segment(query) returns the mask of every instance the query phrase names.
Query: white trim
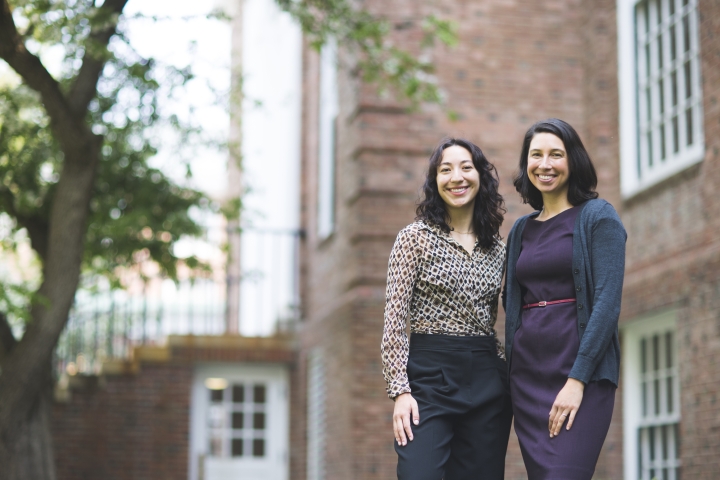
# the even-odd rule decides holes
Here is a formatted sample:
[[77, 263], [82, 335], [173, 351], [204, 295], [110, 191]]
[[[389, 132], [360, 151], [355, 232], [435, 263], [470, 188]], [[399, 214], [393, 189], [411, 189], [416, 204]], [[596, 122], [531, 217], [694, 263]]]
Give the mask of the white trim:
[[[621, 189], [622, 196], [627, 198], [703, 160], [705, 152], [704, 145], [702, 102], [702, 86], [700, 80], [700, 67], [697, 0], [690, 0], [688, 6], [683, 7], [681, 0], [659, 0], [664, 13], [661, 29], [667, 29], [674, 21], [668, 21], [669, 2], [674, 2], [676, 12], [673, 18], [682, 18], [682, 12], [690, 12], [689, 19], [692, 31], [690, 52], [686, 54], [682, 45], [676, 44], [676, 59], [671, 63], [669, 33], [663, 32], [663, 69], [658, 64], [658, 44], [654, 40], [650, 45], [650, 72], [645, 72], [646, 62], [639, 61], [645, 55], [644, 50], [637, 48], [637, 39], [645, 36], [636, 34], [635, 9], [642, 0], [617, 0], [618, 65]], [[676, 107], [672, 106], [669, 85], [665, 87], [663, 116], [658, 115], [660, 99], [657, 83], [660, 79], [669, 80], [669, 73], [677, 67], [678, 91], [678, 103]], [[650, 79], [652, 115], [646, 127], [638, 123], [647, 106], [647, 98], [638, 91], [646, 76]], [[693, 94], [690, 99], [685, 98], [683, 58], [690, 60], [692, 87]], [[685, 109], [692, 107], [693, 140], [690, 147], [686, 147]], [[678, 118], [679, 152], [674, 154], [672, 117]], [[647, 140], [642, 128], [650, 128], [653, 133], [653, 156], [644, 146]], [[664, 131], [665, 159], [661, 162], [656, 153], [661, 149], [659, 132]], [[682, 37], [682, 20], [676, 26], [676, 37]], [[650, 11], [655, 11], [655, 1]], [[650, 156], [653, 163], [650, 167]]]
[[327, 237], [335, 231], [335, 199], [336, 141], [337, 134], [336, 126], [339, 109], [338, 74], [337, 63], [338, 54], [337, 45], [335, 38], [329, 38], [320, 53], [320, 70], [319, 115], [318, 176], [317, 233], [321, 240]]
[[[675, 342], [677, 346], [677, 314], [674, 309], [641, 317], [621, 327], [623, 360], [622, 365], [623, 437], [624, 480], [637, 480], [637, 473], [639, 468], [638, 461], [637, 432], [644, 424], [642, 417], [642, 397], [640, 389], [641, 379], [639, 362], [640, 354], [639, 342], [641, 338], [661, 332], [672, 330], [675, 334]], [[655, 417], [653, 423], [660, 421], [664, 423], [675, 423], [680, 421], [680, 408], [679, 387], [674, 390], [674, 400], [677, 410], [675, 415], [663, 417]], [[677, 347], [675, 353], [675, 361], [677, 364]]]
[[308, 402], [307, 423], [307, 480], [325, 480], [325, 457], [326, 437], [325, 433], [326, 419], [326, 390], [325, 386], [326, 380], [324, 358], [321, 349], [315, 349], [308, 355], [307, 368], [307, 398]]

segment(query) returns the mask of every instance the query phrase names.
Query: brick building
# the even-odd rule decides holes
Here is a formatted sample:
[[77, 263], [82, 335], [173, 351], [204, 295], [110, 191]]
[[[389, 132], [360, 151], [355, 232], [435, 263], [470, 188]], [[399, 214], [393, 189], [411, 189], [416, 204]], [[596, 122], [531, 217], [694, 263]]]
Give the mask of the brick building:
[[[435, 61], [438, 82], [457, 118], [453, 121], [438, 107], [427, 107], [413, 115], [348, 74], [349, 54], [330, 45], [319, 55], [307, 49], [303, 57], [304, 75], [301, 217], [306, 236], [302, 246], [301, 284], [304, 313], [299, 335], [296, 384], [291, 409], [291, 477], [295, 479], [393, 479], [395, 460], [391, 430], [392, 403], [385, 396], [379, 356], [387, 259], [397, 232], [412, 220], [429, 151], [443, 135], [465, 136], [478, 144], [497, 167], [508, 209], [502, 235], [506, 235], [516, 218], [531, 210], [520, 202], [511, 184], [524, 131], [536, 120], [552, 116], [564, 119], [578, 129], [599, 173], [599, 193], [619, 210], [628, 232], [626, 277], [621, 324], [623, 363], [613, 422], [596, 473], [597, 479], [716, 478], [720, 460], [720, 239], [720, 203], [713, 190], [720, 181], [720, 3], [712, 0], [562, 0], [548, 1], [512, 0], [415, 2], [366, 0], [362, 5], [394, 22], [393, 41], [411, 50], [420, 43], [422, 19], [431, 13], [458, 22], [460, 44], [453, 48], [436, 47], [423, 53]], [[525, 479], [517, 441], [513, 435], [507, 460], [507, 479]], [[501, 335], [504, 317], [497, 320]]]
[[[392, 447], [391, 420], [393, 404], [386, 398], [379, 351], [383, 319], [387, 259], [397, 232], [413, 220], [428, 154], [443, 135], [464, 136], [477, 143], [497, 167], [508, 209], [502, 235], [530, 208], [521, 204], [511, 182], [524, 133], [535, 120], [553, 116], [566, 120], [578, 129], [599, 173], [599, 193], [619, 210], [628, 232], [625, 290], [620, 325], [624, 360], [613, 420], [596, 472], [596, 479], [712, 479], [720, 466], [720, 205], [713, 192], [720, 179], [720, 3], [716, 0], [582, 0], [392, 1], [364, 0], [363, 5], [393, 22], [392, 41], [435, 62], [437, 82], [447, 98], [445, 108], [458, 113], [452, 121], [441, 107], [427, 105], [414, 114], [351, 75], [352, 56], [331, 43], [319, 54], [305, 47], [302, 56], [301, 224], [305, 234], [300, 246], [301, 321], [295, 337], [250, 338], [233, 335], [171, 337], [165, 347], [137, 348], [132, 360], [105, 364], [102, 376], [70, 377], [69, 397], [55, 406], [54, 423], [59, 479], [94, 478], [236, 478], [222, 468], [225, 460], [269, 458], [255, 440], [277, 441], [286, 446], [286, 469], [273, 477], [268, 473], [243, 473], [242, 478], [286, 478], [297, 480], [362, 480], [394, 478], [396, 457]], [[419, 51], [422, 19], [431, 14], [458, 22], [459, 45]], [[254, 413], [290, 414], [288, 430], [259, 435]], [[516, 438], [513, 433], [507, 459], [507, 480], [526, 479]], [[227, 424], [221, 447], [213, 443], [213, 426], [197, 419], [221, 408]], [[276, 390], [276, 407], [263, 407], [266, 397], [254, 390], [262, 382]], [[504, 319], [502, 309], [497, 326], [502, 339]]]

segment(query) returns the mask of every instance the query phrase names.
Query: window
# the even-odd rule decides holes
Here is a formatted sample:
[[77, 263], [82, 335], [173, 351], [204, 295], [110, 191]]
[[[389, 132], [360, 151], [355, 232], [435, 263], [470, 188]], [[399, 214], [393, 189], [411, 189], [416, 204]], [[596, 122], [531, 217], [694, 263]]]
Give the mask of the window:
[[319, 141], [318, 162], [318, 218], [317, 229], [320, 239], [327, 237], [335, 230], [335, 179], [336, 147], [336, 128], [339, 106], [337, 72], [337, 46], [335, 40], [329, 39], [322, 49], [320, 61]]
[[233, 457], [266, 457], [266, 437], [267, 413], [266, 405], [267, 385], [258, 383], [235, 383], [230, 385], [207, 385], [207, 391], [210, 400], [207, 421], [209, 436], [208, 452], [210, 457], [222, 458]]
[[625, 479], [654, 480], [680, 480], [680, 436], [679, 432], [680, 412], [680, 398], [676, 338], [675, 315], [670, 312], [634, 322], [623, 329], [624, 377], [623, 381], [625, 465]]
[[325, 433], [325, 373], [322, 355], [320, 351], [316, 350], [310, 353], [308, 361], [308, 380], [307, 384], [308, 406], [308, 416], [307, 441], [308, 445], [307, 456], [307, 480], [325, 480], [324, 465]]
[[621, 154], [622, 164], [622, 191], [625, 196], [631, 195], [701, 161], [704, 154], [704, 140], [702, 128], [702, 100], [700, 74], [697, 0], [618, 0], [618, 54], [619, 62]]

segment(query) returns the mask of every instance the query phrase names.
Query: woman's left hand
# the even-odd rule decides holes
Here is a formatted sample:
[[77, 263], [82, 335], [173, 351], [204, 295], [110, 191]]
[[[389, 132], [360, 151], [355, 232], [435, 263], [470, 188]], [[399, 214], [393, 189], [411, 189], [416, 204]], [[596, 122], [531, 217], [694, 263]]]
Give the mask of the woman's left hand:
[[570, 430], [578, 410], [582, 401], [585, 384], [577, 379], [572, 378], [568, 378], [567, 382], [558, 394], [552, 406], [549, 416], [549, 421], [548, 426], [551, 439], [558, 435], [562, 426], [567, 418], [567, 425], [566, 429]]

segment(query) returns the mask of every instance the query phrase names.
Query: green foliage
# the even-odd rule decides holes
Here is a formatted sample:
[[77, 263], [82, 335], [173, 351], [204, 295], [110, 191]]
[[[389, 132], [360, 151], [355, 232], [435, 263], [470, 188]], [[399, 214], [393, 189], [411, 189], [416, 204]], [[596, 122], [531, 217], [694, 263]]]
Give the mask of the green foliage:
[[[173, 252], [173, 244], [183, 236], [197, 236], [203, 232], [189, 212], [210, 208], [210, 202], [202, 193], [179, 185], [147, 162], [157, 151], [157, 125], [172, 125], [185, 145], [200, 141], [201, 132], [175, 117], [162, 114], [160, 101], [193, 77], [191, 71], [172, 68], [138, 55], [123, 36], [123, 20], [109, 15], [97, 0], [17, 0], [12, 2], [13, 16], [28, 49], [41, 56], [45, 52], [61, 53], [62, 61], [52, 72], [66, 96], [74, 89], [84, 61], [102, 62], [102, 74], [85, 117], [93, 132], [103, 137], [102, 152], [90, 209], [83, 266], [86, 278], [107, 277], [115, 288], [119, 286], [118, 267], [130, 267], [139, 261], [153, 260], [159, 267], [162, 275], [175, 279], [180, 261], [197, 270], [204, 267], [197, 258], [179, 259]], [[26, 229], [41, 261], [44, 252], [53, 193], [63, 165], [63, 153], [49, 126], [49, 121], [38, 95], [23, 84], [0, 83], [0, 211], [12, 219], [11, 234], [2, 239], [4, 251], [16, 249], [16, 232]], [[399, 94], [415, 107], [424, 102], [440, 102], [440, 94], [432, 76], [433, 64], [391, 44], [392, 30], [404, 28], [355, 8], [350, 0], [276, 0], [277, 4], [296, 18], [313, 46], [318, 50], [330, 37], [357, 54], [356, 71], [364, 80]], [[456, 43], [455, 24], [431, 16], [422, 21], [423, 38], [417, 49], [429, 49], [437, 39], [446, 46]], [[0, 285], [0, 306], [17, 317], [22, 316], [20, 298], [30, 298], [31, 289], [25, 285]], [[107, 47], [97, 33], [119, 20], [117, 32]], [[242, 206], [241, 198], [229, 202], [221, 212], [230, 218], [236, 218]]]
[[[202, 232], [201, 226], [190, 216], [193, 210], [210, 208], [211, 203], [202, 193], [179, 185], [147, 162], [157, 152], [157, 126], [163, 124], [173, 126], [185, 143], [197, 140], [198, 130], [185, 125], [178, 118], [161, 114], [159, 100], [192, 78], [191, 72], [171, 68], [137, 55], [122, 36], [122, 27], [106, 50], [94, 41], [93, 33], [110, 19], [90, 0], [22, 0], [14, 3], [14, 17], [31, 51], [62, 48], [63, 58], [59, 72], [53, 71], [64, 92], [69, 92], [77, 76], [86, 51], [106, 63], [94, 99], [90, 104], [86, 118], [94, 133], [103, 136], [102, 152], [91, 202], [83, 267], [85, 278], [106, 277], [114, 287], [119, 287], [118, 267], [129, 267], [140, 261], [153, 260], [159, 267], [162, 275], [176, 279], [178, 263], [182, 262], [192, 268], [203, 270], [205, 266], [196, 258], [179, 259], [173, 252], [173, 244], [183, 236], [199, 236]], [[10, 83], [0, 84], [0, 211], [13, 219], [11, 231], [27, 229], [35, 249], [42, 255], [54, 189], [63, 165], [63, 154], [49, 127], [49, 121], [38, 95], [23, 84]], [[18, 296], [30, 293], [19, 286], [0, 285], [0, 290], [16, 293], [0, 297], [0, 307], [17, 317]], [[7, 251], [17, 247], [12, 235], [4, 237], [3, 248]]]
[[[410, 102], [411, 108], [417, 108], [422, 102], [441, 103], [441, 95], [432, 75], [434, 68], [432, 63], [421, 56], [396, 47], [392, 43], [390, 32], [393, 26], [386, 20], [375, 16], [364, 10], [357, 10], [350, 0], [276, 0], [277, 4], [297, 19], [313, 47], [318, 50], [331, 38], [337, 39], [339, 43], [359, 54], [355, 68], [364, 81], [377, 85], [381, 91], [393, 91]], [[452, 22], [439, 19], [434, 16], [429, 16], [422, 21], [423, 37], [418, 47], [426, 49], [434, 45], [436, 39], [445, 45], [452, 46], [457, 42], [456, 25]], [[405, 27], [402, 25], [396, 25], [397, 30]]]

